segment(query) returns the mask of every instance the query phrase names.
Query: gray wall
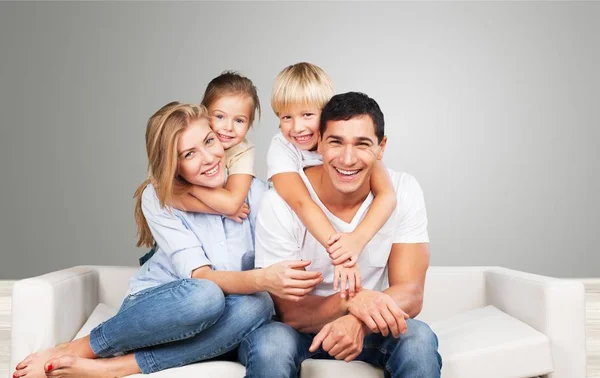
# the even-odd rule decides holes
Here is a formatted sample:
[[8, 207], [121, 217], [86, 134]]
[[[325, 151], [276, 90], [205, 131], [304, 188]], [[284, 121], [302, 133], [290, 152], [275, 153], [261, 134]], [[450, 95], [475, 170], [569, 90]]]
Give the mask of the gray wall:
[[145, 177], [144, 123], [154, 111], [170, 100], [198, 102], [208, 81], [225, 69], [238, 69], [258, 85], [265, 113], [250, 138], [258, 145], [258, 173], [264, 179], [266, 150], [277, 124], [269, 106], [271, 82], [284, 66], [306, 60], [320, 65], [332, 76], [338, 92], [361, 90], [378, 100], [386, 116], [389, 145], [384, 161], [388, 166], [414, 174], [424, 188], [429, 215], [433, 265], [497, 265], [555, 276], [600, 276], [599, 133], [600, 3], [517, 2], [425, 3], [175, 3], [0, 3], [0, 8], [0, 278], [13, 280], [79, 264], [135, 264], [144, 250], [136, 249], [132, 193]]

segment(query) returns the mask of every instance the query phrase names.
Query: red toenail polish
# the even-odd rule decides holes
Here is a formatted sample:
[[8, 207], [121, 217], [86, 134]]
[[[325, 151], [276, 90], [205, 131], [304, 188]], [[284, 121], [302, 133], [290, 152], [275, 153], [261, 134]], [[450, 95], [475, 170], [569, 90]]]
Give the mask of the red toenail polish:
[[52, 365], [48, 365], [47, 370], [47, 371], [51, 371], [53, 368], [53, 366]]

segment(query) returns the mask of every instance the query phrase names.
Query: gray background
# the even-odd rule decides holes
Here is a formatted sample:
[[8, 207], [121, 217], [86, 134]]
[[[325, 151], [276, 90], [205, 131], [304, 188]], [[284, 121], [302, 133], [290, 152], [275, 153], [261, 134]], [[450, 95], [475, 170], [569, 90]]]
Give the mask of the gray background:
[[250, 137], [258, 147], [258, 173], [264, 179], [266, 150], [278, 123], [269, 106], [271, 83], [278, 72], [287, 65], [301, 61], [315, 62], [331, 74], [338, 92], [360, 90], [377, 99], [385, 113], [389, 143], [384, 161], [389, 167], [414, 174], [424, 188], [428, 208], [433, 265], [497, 265], [555, 276], [600, 276], [599, 129], [600, 3], [516, 2], [447, 3], [177, 3], [42, 3], [0, 3], [0, 279], [17, 279], [79, 264], [135, 265], [143, 250], [134, 248], [133, 192], [145, 177], [146, 167], [144, 136], [146, 119], [159, 107], [172, 100], [198, 102], [208, 81], [225, 69], [237, 69], [252, 79], [259, 89], [265, 112]]

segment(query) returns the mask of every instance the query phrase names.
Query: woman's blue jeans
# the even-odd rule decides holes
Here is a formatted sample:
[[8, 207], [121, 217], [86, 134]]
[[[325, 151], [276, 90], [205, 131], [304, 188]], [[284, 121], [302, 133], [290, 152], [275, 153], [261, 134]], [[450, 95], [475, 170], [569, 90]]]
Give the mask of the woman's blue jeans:
[[238, 347], [243, 338], [271, 318], [273, 311], [273, 303], [268, 293], [258, 293], [251, 295], [224, 295], [218, 285], [211, 281], [198, 279], [183, 279], [138, 292], [127, 297], [116, 315], [93, 329], [90, 335], [90, 345], [94, 353], [99, 357], [108, 357], [133, 351], [137, 363], [142, 372], [146, 374], [217, 357]]

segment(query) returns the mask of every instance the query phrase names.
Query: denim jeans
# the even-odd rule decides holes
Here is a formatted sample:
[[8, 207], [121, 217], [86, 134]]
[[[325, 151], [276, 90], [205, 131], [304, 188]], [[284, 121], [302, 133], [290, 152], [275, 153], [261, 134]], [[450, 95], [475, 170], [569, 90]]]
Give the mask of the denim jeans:
[[[303, 360], [310, 358], [317, 359], [334, 359], [321, 348], [314, 352], [308, 352], [315, 334], [300, 333], [284, 323], [274, 321], [264, 325], [251, 333], [244, 339], [240, 345], [238, 353], [239, 361], [246, 366], [246, 378], [290, 378], [297, 377]], [[412, 319], [407, 319], [407, 332], [396, 339], [390, 335], [385, 337], [380, 334], [370, 334], [365, 337], [362, 351], [354, 360], [363, 361], [384, 369], [384, 377], [403, 378], [440, 378], [442, 361], [437, 349], [438, 345], [437, 337], [426, 323]]]
[[270, 319], [273, 311], [273, 303], [268, 293], [258, 293], [251, 295], [224, 295], [219, 286], [210, 280], [190, 279], [182, 279], [141, 291], [127, 297], [116, 315], [93, 329], [90, 335], [90, 345], [97, 357], [108, 357], [133, 351], [137, 363], [142, 372], [146, 374], [169, 368], [209, 359], [222, 355], [236, 348], [244, 337]]

